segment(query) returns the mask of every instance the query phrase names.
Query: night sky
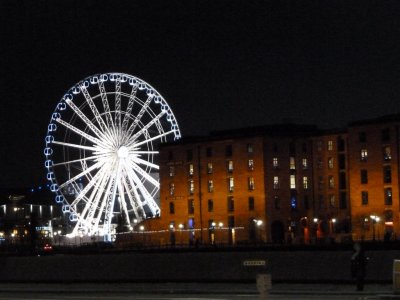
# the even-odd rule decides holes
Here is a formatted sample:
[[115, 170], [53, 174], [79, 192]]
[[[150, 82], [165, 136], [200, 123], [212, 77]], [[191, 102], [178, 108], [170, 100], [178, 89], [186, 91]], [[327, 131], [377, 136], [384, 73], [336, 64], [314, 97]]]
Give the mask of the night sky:
[[350, 121], [381, 116], [399, 112], [400, 78], [400, 1], [305, 1], [260, 1], [128, 0], [64, 0], [60, 1], [2, 0], [0, 4], [0, 141], [0, 188], [37, 186], [45, 182], [43, 146], [48, 123], [55, 106], [67, 90], [81, 80], [96, 73], [123, 72], [139, 77], [157, 89], [172, 107], [184, 136], [206, 134], [210, 131], [284, 122], [316, 124], [322, 128], [344, 127]]

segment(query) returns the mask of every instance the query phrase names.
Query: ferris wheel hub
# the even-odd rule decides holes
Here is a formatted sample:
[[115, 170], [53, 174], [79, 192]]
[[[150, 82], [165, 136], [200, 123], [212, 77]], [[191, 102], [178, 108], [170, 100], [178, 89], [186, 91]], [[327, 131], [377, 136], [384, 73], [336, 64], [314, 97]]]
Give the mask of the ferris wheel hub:
[[123, 159], [123, 158], [127, 158], [129, 154], [129, 151], [127, 147], [125, 146], [121, 146], [118, 150], [117, 152], [118, 158]]

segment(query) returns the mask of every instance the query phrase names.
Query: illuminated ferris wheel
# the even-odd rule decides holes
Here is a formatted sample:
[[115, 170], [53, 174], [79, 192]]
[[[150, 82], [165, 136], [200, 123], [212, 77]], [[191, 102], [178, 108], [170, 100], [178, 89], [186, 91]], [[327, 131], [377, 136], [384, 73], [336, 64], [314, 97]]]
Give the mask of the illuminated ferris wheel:
[[51, 183], [51, 190], [56, 193], [55, 201], [62, 205], [62, 211], [69, 215], [69, 220], [75, 224], [70, 235], [100, 235], [109, 240], [117, 225], [126, 230], [132, 229], [132, 224], [147, 218], [158, 216], [160, 211], [157, 203], [159, 192], [157, 145], [160, 143], [179, 139], [181, 135], [177, 122], [171, 109], [163, 97], [150, 85], [137, 77], [120, 73], [106, 73], [89, 77], [74, 85], [62, 98], [51, 117], [48, 127], [44, 152], [46, 158], [47, 178]]

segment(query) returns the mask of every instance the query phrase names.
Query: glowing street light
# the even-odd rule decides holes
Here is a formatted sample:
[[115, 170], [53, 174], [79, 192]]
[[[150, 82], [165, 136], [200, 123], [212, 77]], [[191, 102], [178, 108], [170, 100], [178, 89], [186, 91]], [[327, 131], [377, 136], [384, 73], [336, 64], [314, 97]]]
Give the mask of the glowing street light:
[[372, 221], [373, 227], [373, 241], [375, 241], [375, 227], [376, 223], [380, 221], [380, 217], [375, 215], [371, 215], [370, 217]]

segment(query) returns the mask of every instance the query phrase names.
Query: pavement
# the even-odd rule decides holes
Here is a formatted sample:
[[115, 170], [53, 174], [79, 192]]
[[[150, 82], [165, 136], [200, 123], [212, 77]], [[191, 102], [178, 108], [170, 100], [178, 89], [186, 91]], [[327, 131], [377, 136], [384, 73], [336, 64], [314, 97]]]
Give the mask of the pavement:
[[[19, 293], [62, 293], [66, 294], [83, 293], [88, 294], [92, 293], [135, 294], [144, 294], [148, 293], [157, 294], [225, 294], [237, 294], [257, 295], [258, 291], [255, 283], [0, 283], [0, 299], [2, 294]], [[321, 295], [321, 299], [325, 296], [344, 296], [342, 298], [358, 296], [359, 299], [400, 299], [400, 294], [395, 294], [393, 290], [392, 284], [366, 284], [363, 291], [356, 291], [355, 285], [347, 284], [313, 284], [273, 283], [272, 288], [269, 292], [270, 295], [284, 295], [293, 296], [298, 295], [304, 297], [308, 295]]]

